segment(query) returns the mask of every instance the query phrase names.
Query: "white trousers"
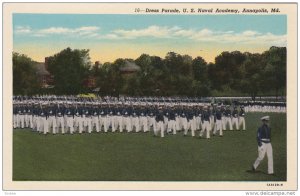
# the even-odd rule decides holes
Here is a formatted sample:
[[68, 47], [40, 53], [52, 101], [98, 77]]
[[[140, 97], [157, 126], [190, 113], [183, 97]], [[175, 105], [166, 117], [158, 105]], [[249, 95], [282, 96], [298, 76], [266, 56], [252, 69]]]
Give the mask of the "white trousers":
[[92, 118], [88, 116], [86, 117], [84, 117], [84, 121], [83, 126], [84, 131], [87, 130], [89, 134], [90, 133], [92, 132]]
[[41, 123], [41, 119], [40, 121], [41, 117], [40, 116], [37, 116], [35, 117], [36, 129], [37, 132], [42, 132]]
[[103, 124], [104, 128], [104, 132], [107, 132], [109, 128], [110, 124], [110, 117], [108, 116], [103, 116], [105, 117], [101, 117]]
[[110, 117], [111, 121], [112, 132], [115, 132], [118, 126], [117, 116], [112, 116]]
[[222, 123], [222, 126], [223, 130], [226, 130], [226, 117], [222, 117], [221, 119]]
[[125, 124], [124, 122], [125, 128], [127, 131], [127, 132], [131, 132], [132, 130], [132, 121], [130, 116], [128, 116], [124, 118]]
[[238, 118], [233, 117], [232, 120], [232, 127], [236, 126], [234, 127], [236, 128], [234, 129], [239, 130], [238, 122]]
[[109, 130], [110, 126], [113, 133], [115, 130], [115, 126], [114, 128], [115, 124], [115, 116], [109, 115], [107, 118], [107, 122], [109, 126], [108, 127]]
[[67, 122], [66, 127], [67, 131], [69, 128], [70, 133], [73, 134], [74, 130], [74, 118], [72, 117], [67, 117]]
[[123, 124], [123, 116], [116, 116], [115, 121], [115, 128], [120, 130], [119, 131], [119, 132], [123, 132], [124, 125]]
[[225, 117], [225, 130], [227, 130], [227, 124], [229, 124], [229, 129], [232, 130], [233, 130], [232, 126], [232, 122], [231, 117]]
[[56, 127], [57, 125], [55, 116], [49, 116], [48, 119], [48, 123], [49, 129], [52, 128], [52, 133], [55, 134], [56, 132]]
[[180, 131], [183, 127], [184, 130], [187, 130], [188, 126], [188, 123], [186, 118], [180, 118], [181, 125], [180, 126]]
[[196, 120], [194, 119], [189, 119], [189, 121], [187, 123], [186, 129], [184, 129], [184, 134], [185, 136], [190, 128], [191, 132], [191, 133], [193, 137], [195, 136], [196, 124]]
[[200, 137], [202, 137], [204, 133], [205, 130], [206, 132], [206, 138], [209, 139], [210, 137], [211, 125], [209, 121], [204, 121], [202, 125], [202, 130], [200, 132]]
[[176, 124], [175, 120], [169, 120], [168, 123], [168, 132], [172, 132], [173, 130], [173, 134], [176, 134], [176, 129], [177, 131]]
[[181, 130], [181, 126], [180, 119], [177, 115], [175, 118], [175, 122], [177, 131]]
[[46, 117], [40, 117], [40, 128], [41, 126], [40, 132], [44, 132], [42, 133], [46, 134], [48, 133], [48, 119], [47, 121]]
[[74, 131], [78, 130], [80, 134], [81, 132], [82, 134], [83, 128], [83, 118], [80, 116], [75, 116], [74, 121], [75, 127]]
[[[57, 127], [59, 130], [59, 127], [61, 127], [61, 131], [64, 135], [65, 132], [64, 129], [65, 125], [64, 122], [64, 117], [57, 117]], [[58, 133], [58, 130], [57, 131]]]
[[210, 116], [210, 120], [211, 128], [215, 127], [214, 126], [214, 116]]
[[64, 123], [66, 130], [67, 128], [67, 116], [62, 117], [64, 118]]
[[156, 130], [154, 132], [155, 136], [159, 136], [158, 135], [160, 131], [160, 136], [163, 137], [164, 137], [164, 122], [162, 121], [158, 121], [160, 122], [156, 122]]
[[13, 128], [17, 128], [17, 114], [13, 114]]
[[148, 130], [150, 130], [151, 126], [153, 127], [153, 131], [156, 130], [156, 126], [155, 128], [156, 124], [155, 117], [148, 117]]
[[201, 117], [199, 116], [195, 117], [196, 119], [196, 129], [199, 130], [201, 129], [202, 125]]
[[132, 130], [135, 126], [135, 131], [137, 132], [141, 131], [140, 130], [139, 118], [137, 117], [133, 117], [132, 120]]
[[38, 118], [35, 114], [32, 119], [33, 123], [33, 128], [31, 128], [35, 131], [37, 131], [37, 120]]
[[164, 118], [164, 122], [163, 120], [164, 126], [164, 130], [167, 131], [168, 127], [168, 119], [165, 115]]
[[140, 119], [140, 126], [141, 130], [145, 131], [143, 132], [148, 132], [149, 130], [147, 117], [145, 116], [141, 116]]
[[102, 127], [104, 126], [104, 119], [107, 117], [103, 116], [99, 116], [99, 130], [102, 131]]
[[262, 146], [260, 147], [258, 147], [258, 156], [256, 160], [253, 165], [253, 166], [255, 169], [259, 166], [260, 162], [264, 159], [265, 155], [266, 154], [267, 154], [268, 162], [268, 174], [272, 174], [274, 173], [273, 168], [273, 156], [272, 147], [271, 143], [262, 143]]
[[92, 119], [91, 126], [93, 130], [94, 126], [96, 128], [96, 132], [97, 132], [101, 131], [99, 129], [99, 117], [97, 116], [93, 116]]
[[18, 128], [24, 128], [25, 126], [25, 115], [21, 114], [23, 115], [17, 115], [17, 120], [18, 118], [17, 123]]
[[33, 128], [33, 126], [32, 115], [30, 114], [26, 114], [25, 117], [25, 127], [29, 128]]
[[216, 120], [216, 122], [214, 128], [214, 132], [212, 133], [216, 134], [217, 132], [218, 130], [221, 137], [223, 135], [223, 131], [222, 120]]
[[239, 117], [239, 128], [242, 126], [243, 129], [241, 130], [246, 130], [245, 118], [243, 117]]

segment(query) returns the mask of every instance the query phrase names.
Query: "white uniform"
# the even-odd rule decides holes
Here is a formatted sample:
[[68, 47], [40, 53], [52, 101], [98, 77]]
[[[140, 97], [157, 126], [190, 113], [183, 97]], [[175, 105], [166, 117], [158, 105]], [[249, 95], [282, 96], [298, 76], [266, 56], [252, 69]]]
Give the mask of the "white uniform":
[[262, 146], [258, 147], [258, 156], [253, 165], [255, 169], [259, 166], [260, 162], [264, 159], [265, 154], [267, 154], [268, 162], [268, 174], [272, 174], [274, 173], [273, 168], [273, 152], [271, 143], [262, 143]]
[[154, 131], [154, 135], [157, 136], [158, 136], [160, 132], [160, 135], [162, 137], [164, 137], [165, 128], [164, 127], [164, 116], [162, 111], [156, 111], [155, 122], [156, 120], [156, 127]]
[[195, 118], [196, 118], [196, 129], [199, 130], [202, 128], [201, 114], [200, 112]]
[[[102, 131], [102, 126], [105, 131], [106, 124], [105, 126], [106, 122], [105, 123], [106, 119], [106, 114], [107, 116], [105, 109], [103, 108], [101, 108], [99, 112], [99, 116], [100, 114], [99, 119], [99, 131]], [[107, 130], [106, 131], [107, 133]]]
[[225, 129], [223, 130], [227, 130], [227, 123], [229, 125], [229, 129], [232, 130], [233, 130], [232, 125], [231, 113], [230, 109], [227, 109], [225, 112], [225, 116], [226, 114], [225, 119]]
[[239, 115], [239, 129], [240, 129], [242, 125], [242, 130], [246, 130], [245, 115], [245, 113], [242, 108]]
[[124, 125], [125, 123], [125, 130], [127, 130], [127, 132], [131, 132], [132, 130], [132, 122], [130, 114], [129, 116], [127, 111], [126, 110], [124, 114], [125, 114], [124, 121], [125, 121]]
[[66, 114], [65, 114], [67, 118], [66, 117], [67, 122], [66, 127], [67, 131], [69, 128], [70, 133], [73, 134], [74, 130], [74, 116], [72, 111], [67, 109]]
[[204, 132], [206, 131], [206, 138], [209, 139], [210, 137], [211, 125], [209, 121], [205, 120], [204, 120], [202, 124], [202, 129], [200, 133], [201, 138], [202, 137]]
[[196, 120], [194, 116], [191, 116], [194, 114], [188, 114], [187, 125], [186, 129], [184, 131], [184, 136], [185, 134], [186, 136], [189, 129], [191, 130], [191, 134], [193, 138], [195, 136], [196, 124]]
[[176, 131], [180, 131], [182, 129], [180, 120], [180, 116], [177, 114], [179, 113], [175, 113], [175, 121]]
[[233, 128], [235, 125], [235, 129], [238, 130], [239, 130], [238, 116], [238, 112], [239, 111], [235, 110], [233, 111], [232, 126]]
[[156, 124], [156, 131], [155, 129], [154, 133], [157, 137], [160, 131], [161, 138], [162, 137], [164, 137], [164, 122], [162, 121], [158, 121]]
[[116, 118], [115, 123], [116, 129], [119, 129], [119, 132], [123, 132], [124, 127], [123, 123], [124, 125], [123, 121], [123, 117], [122, 114], [120, 110], [117, 110], [116, 113]]
[[28, 108], [26, 109], [25, 118], [25, 127], [30, 128], [32, 129], [33, 127], [33, 122], [32, 109]]
[[[253, 165], [253, 169], [257, 170], [256, 169], [264, 158], [265, 154], [267, 154], [268, 162], [268, 174], [272, 174], [274, 173], [273, 166], [273, 151], [271, 143], [271, 130], [265, 122], [261, 127], [259, 127], [257, 132], [258, 146], [258, 156]], [[263, 120], [269, 120], [269, 116], [266, 116], [261, 119]]]
[[56, 125], [57, 127], [56, 123], [56, 119], [55, 115], [52, 115], [48, 117], [48, 122], [49, 128], [52, 128], [52, 133], [55, 134], [56, 134]]
[[58, 111], [57, 114], [57, 132], [59, 132], [59, 128], [61, 128], [61, 133], [64, 134], [65, 133], [64, 128], [65, 128], [64, 117], [62, 111]]
[[39, 120], [39, 128], [40, 126], [39, 132], [42, 133], [47, 134], [48, 132], [48, 122], [46, 114], [42, 109], [39, 114], [40, 115]]
[[140, 118], [139, 117], [140, 121], [140, 129], [144, 131], [144, 132], [148, 132], [149, 131], [148, 120], [146, 114], [146, 112], [145, 111], [141, 111]]
[[153, 111], [150, 111], [148, 118], [148, 130], [150, 130], [152, 125], [153, 129], [153, 132], [156, 128], [155, 129], [156, 124], [155, 117], [154, 118], [153, 114], [154, 116]]
[[138, 132], [140, 131], [140, 127], [139, 118], [136, 113], [137, 112], [133, 112], [132, 123], [132, 129], [135, 128], [135, 131]]
[[172, 132], [174, 134], [176, 134], [177, 129], [176, 124], [175, 118], [176, 119], [175, 111], [170, 110], [169, 112], [169, 116], [168, 125], [167, 124], [168, 129], [167, 131], [171, 133]]
[[23, 109], [21, 109], [18, 111], [17, 120], [17, 127], [20, 128], [24, 128], [25, 126], [25, 117], [23, 111]]
[[79, 112], [81, 111], [75, 111], [74, 122], [74, 129], [75, 127], [74, 131], [78, 130], [79, 133], [82, 133], [83, 129], [83, 118], [81, 113]]
[[179, 118], [180, 120], [180, 130], [182, 130], [182, 128], [185, 130], [189, 129], [188, 128], [188, 124], [187, 119], [185, 113], [182, 113]]
[[222, 115], [221, 111], [217, 110], [219, 111], [216, 111], [215, 115], [215, 119], [216, 121], [214, 126], [214, 130], [213, 134], [217, 134], [217, 131], [219, 131], [219, 135], [222, 136], [223, 136], [223, 128], [222, 119]]
[[210, 120], [210, 116], [208, 111], [205, 111], [202, 116], [202, 130], [200, 132], [200, 136], [201, 138], [206, 130], [206, 138], [209, 139], [210, 137], [211, 125]]
[[99, 126], [99, 119], [98, 112], [97, 111], [93, 111], [91, 125], [91, 127], [92, 131], [94, 127], [95, 128], [97, 133], [98, 132], [100, 131]]
[[93, 132], [92, 131], [92, 119], [90, 115], [91, 115], [89, 109], [85, 109], [83, 113], [84, 118], [82, 119], [84, 119], [83, 126], [83, 130], [88, 132], [89, 133]]

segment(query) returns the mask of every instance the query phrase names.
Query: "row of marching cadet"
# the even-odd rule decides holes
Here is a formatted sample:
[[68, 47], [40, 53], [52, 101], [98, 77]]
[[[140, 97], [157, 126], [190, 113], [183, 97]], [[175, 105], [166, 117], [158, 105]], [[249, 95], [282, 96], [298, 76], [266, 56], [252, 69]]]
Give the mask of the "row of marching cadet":
[[72, 134], [76, 133], [107, 132], [146, 132], [153, 131], [154, 135], [164, 137], [165, 133], [170, 134], [176, 134], [182, 131], [184, 135], [196, 136], [199, 132], [199, 137], [210, 138], [211, 134], [223, 136], [223, 130], [246, 130], [245, 114], [252, 111], [248, 108], [255, 106], [233, 106], [218, 104], [195, 103], [189, 104], [184, 103], [180, 104], [151, 103], [119, 102], [110, 103], [104, 102], [70, 102], [45, 101], [37, 103], [32, 101], [14, 101], [13, 118], [13, 128], [30, 128], [34, 131], [45, 134], [50, 133], [55, 134], [59, 133], [63, 134], [68, 133]]
[[90, 133], [94, 131], [98, 132], [102, 131], [106, 132], [110, 131], [114, 132], [119, 131], [134, 132], [146, 132], [153, 130], [154, 134], [164, 137], [165, 132], [171, 134], [175, 134], [179, 131], [183, 131], [186, 136], [190, 130], [192, 136], [195, 136], [195, 131], [200, 130], [199, 136], [203, 137], [204, 132], [206, 138], [210, 138], [210, 132], [213, 131], [213, 134], [223, 135], [223, 130], [229, 129], [232, 130], [234, 125], [236, 129], [246, 130], [243, 105], [238, 112], [236, 106], [232, 112], [228, 106], [225, 111], [223, 106], [218, 106], [214, 107], [207, 105], [189, 106], [139, 105], [128, 105], [119, 104], [113, 105], [89, 103], [90, 104], [76, 104], [76, 107], [71, 103], [61, 105], [53, 103], [40, 105], [17, 103], [14, 106], [14, 128], [23, 128], [28, 127], [35, 131], [46, 134], [51, 133], [55, 134], [60, 133], [64, 134], [68, 132], [72, 134], [76, 132], [81, 133], [85, 132]]

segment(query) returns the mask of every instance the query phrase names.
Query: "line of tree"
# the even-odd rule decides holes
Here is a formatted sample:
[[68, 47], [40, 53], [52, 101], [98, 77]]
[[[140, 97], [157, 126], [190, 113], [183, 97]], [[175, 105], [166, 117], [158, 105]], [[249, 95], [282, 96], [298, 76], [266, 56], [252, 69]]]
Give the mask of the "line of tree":
[[[118, 59], [111, 63], [98, 64], [92, 65], [89, 55], [89, 50], [73, 50], [68, 48], [48, 58], [48, 69], [54, 78], [54, 86], [53, 93], [58, 94], [74, 94], [90, 92], [93, 90], [88, 88], [83, 85], [84, 80], [91, 76], [96, 79], [96, 87], [100, 89], [98, 93], [102, 95], [115, 95], [148, 96], [152, 95], [161, 96], [196, 96], [200, 97], [209, 96], [250, 96], [254, 99], [258, 96], [285, 96], [286, 92], [286, 47], [277, 47], [273, 46], [268, 50], [260, 54], [247, 52], [243, 53], [239, 51], [227, 52], [223, 52], [215, 58], [215, 63], [208, 63], [200, 56], [193, 58], [188, 55], [181, 55], [174, 52], [169, 52], [164, 58], [143, 54], [136, 59]], [[34, 72], [32, 66], [33, 61], [24, 55], [14, 53], [13, 60], [14, 94], [32, 94], [37, 92], [36, 84]], [[140, 69], [133, 73], [129, 74], [123, 74], [121, 68], [126, 66], [126, 62], [135, 63]]]
[[13, 92], [14, 94], [23, 95], [28, 95], [38, 93], [39, 87], [39, 83], [37, 73], [34, 66], [35, 62], [30, 58], [27, 56], [23, 54], [15, 53], [14, 51], [12, 59], [13, 69]]

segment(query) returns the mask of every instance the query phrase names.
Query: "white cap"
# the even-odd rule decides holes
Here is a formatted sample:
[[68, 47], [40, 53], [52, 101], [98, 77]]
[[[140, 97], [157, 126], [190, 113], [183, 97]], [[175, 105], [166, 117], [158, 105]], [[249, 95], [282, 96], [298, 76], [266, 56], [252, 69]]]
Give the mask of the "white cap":
[[263, 120], [267, 121], [271, 118], [268, 116], [264, 116], [260, 119]]

